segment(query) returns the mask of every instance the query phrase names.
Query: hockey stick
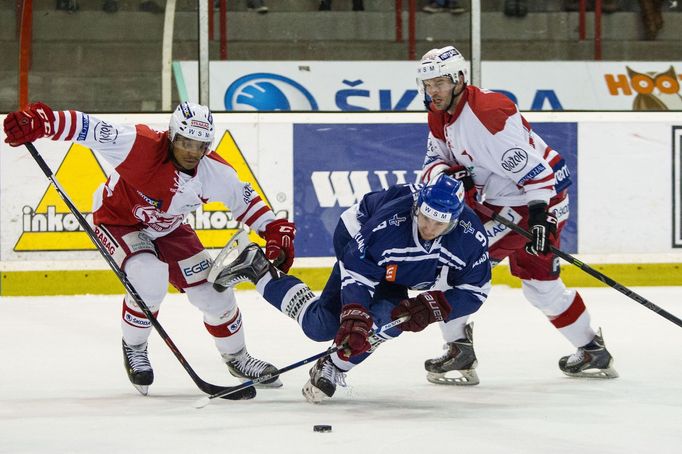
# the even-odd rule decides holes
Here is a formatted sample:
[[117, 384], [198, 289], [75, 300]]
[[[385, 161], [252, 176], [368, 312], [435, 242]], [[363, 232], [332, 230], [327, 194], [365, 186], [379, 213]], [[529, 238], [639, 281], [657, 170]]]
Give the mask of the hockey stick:
[[[331, 347], [324, 351], [289, 365], [280, 369], [275, 373], [266, 374], [255, 379], [247, 381], [236, 387], [230, 390], [225, 390], [209, 396], [202, 397], [195, 402], [195, 408], [199, 409], [204, 407], [209, 404], [211, 400], [219, 397], [223, 398], [244, 388], [255, 385], [262, 382], [276, 377], [284, 373], [319, 359], [329, 356], [337, 351], [346, 347], [345, 344], [339, 346]], [[384, 325], [378, 331], [371, 333], [368, 339], [372, 347], [385, 341], [377, 336], [378, 335], [408, 320], [410, 316], [403, 316]]]
[[241, 386], [236, 390], [232, 387], [224, 387], [211, 384], [204, 381], [197, 375], [164, 329], [154, 316], [130, 282], [125, 274], [98, 239], [94, 231], [63, 189], [57, 180], [50, 168], [39, 153], [33, 144], [29, 142], [24, 144], [45, 175], [51, 182], [82, 228], [92, 241], [132, 298], [153, 326], [198, 387], [206, 394], [213, 395], [223, 392], [230, 392], [228, 399], [235, 400], [252, 399], [256, 394], [255, 388], [249, 388]]
[[[628, 288], [624, 286], [567, 253], [550, 245], [549, 247], [550, 251], [567, 262], [578, 267], [583, 271], [634, 300], [640, 304], [672, 322], [682, 328], [682, 320], [670, 313]], [[532, 236], [529, 232], [505, 217], [498, 214], [488, 207], [478, 203], [474, 210], [486, 216], [487, 216], [511, 229], [513, 231], [531, 240]]]

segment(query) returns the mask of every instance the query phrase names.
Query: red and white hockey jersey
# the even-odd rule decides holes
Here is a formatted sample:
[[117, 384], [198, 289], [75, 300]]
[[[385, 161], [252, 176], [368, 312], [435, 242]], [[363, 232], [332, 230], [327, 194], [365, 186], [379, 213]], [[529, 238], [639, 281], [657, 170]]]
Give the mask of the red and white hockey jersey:
[[504, 95], [471, 86], [467, 86], [452, 115], [432, 108], [428, 112], [429, 135], [426, 155], [421, 176], [423, 182], [429, 181], [452, 165], [462, 165], [468, 169], [479, 192], [485, 195], [485, 201], [496, 206], [515, 206], [524, 205], [533, 200], [547, 201], [556, 194], [555, 188], [566, 176], [565, 187], [569, 182], [567, 176], [552, 169], [565, 168], [565, 163], [559, 154], [548, 146], [531, 128], [529, 124], [519, 112], [515, 104]]
[[134, 226], [138, 225], [152, 238], [159, 238], [173, 231], [182, 223], [188, 214], [210, 201], [220, 201], [230, 208], [236, 219], [249, 225], [253, 230], [262, 231], [265, 225], [274, 219], [274, 214], [250, 185], [239, 180], [236, 171], [215, 152], [211, 152], [202, 159], [191, 175], [177, 170], [169, 156], [168, 132], [158, 132], [145, 125], [120, 125], [112, 124], [78, 111], [55, 111], [56, 120], [53, 126], [53, 140], [74, 141], [97, 152], [116, 169], [94, 195], [93, 209], [94, 223], [100, 224]]

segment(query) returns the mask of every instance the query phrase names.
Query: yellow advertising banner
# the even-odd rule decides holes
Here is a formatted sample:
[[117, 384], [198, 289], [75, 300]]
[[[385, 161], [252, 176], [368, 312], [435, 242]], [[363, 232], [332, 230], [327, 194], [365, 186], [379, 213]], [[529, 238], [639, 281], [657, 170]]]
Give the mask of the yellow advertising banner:
[[[48, 185], [46, 190], [35, 208], [24, 206], [22, 214], [22, 232], [14, 248], [14, 252], [45, 251], [75, 251], [96, 249], [91, 240], [83, 231], [75, 218], [52, 185]], [[57, 179], [81, 213], [90, 221], [92, 217], [92, 195], [98, 186], [106, 181], [107, 175], [92, 151], [82, 145], [72, 144], [55, 174]], [[230, 209], [220, 202], [212, 202], [205, 205], [189, 216], [186, 222], [194, 228], [206, 248], [222, 248], [240, 226], [238, 222], [234, 220]], [[236, 170], [241, 180], [249, 182], [270, 207], [269, 201], [233, 136], [229, 131], [225, 131], [218, 144], [215, 151]], [[251, 231], [250, 237], [255, 243], [264, 244], [258, 235]]]

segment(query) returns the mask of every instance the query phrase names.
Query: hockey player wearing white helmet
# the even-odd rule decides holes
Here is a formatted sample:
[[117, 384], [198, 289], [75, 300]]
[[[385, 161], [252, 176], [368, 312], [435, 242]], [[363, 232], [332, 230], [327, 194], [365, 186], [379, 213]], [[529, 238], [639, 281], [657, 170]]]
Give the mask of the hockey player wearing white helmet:
[[[475, 87], [468, 83], [468, 64], [456, 48], [449, 46], [428, 51], [417, 64], [417, 84], [421, 93], [427, 96], [429, 134], [421, 177], [424, 183], [444, 173], [461, 180], [465, 187], [467, 204], [475, 210], [479, 203], [513, 220], [531, 232], [533, 239], [529, 241], [480, 213], [489, 238], [491, 261], [494, 265], [509, 257], [511, 273], [522, 280], [523, 293], [527, 300], [545, 314], [550, 322], [577, 348], [576, 353], [559, 359], [559, 368], [568, 376], [611, 378], [617, 377], [612, 357], [605, 347], [601, 332], [591, 328], [589, 314], [579, 293], [566, 287], [560, 277], [559, 259], [549, 252], [549, 246], [560, 247], [560, 234], [569, 215], [568, 187], [571, 183], [566, 163], [559, 153], [547, 145], [520, 113], [516, 105], [504, 95]], [[468, 317], [462, 317], [442, 325], [447, 351], [442, 357], [425, 361], [428, 380], [438, 384], [472, 384], [447, 376], [452, 371], [466, 372], [476, 364], [473, 348], [472, 325], [467, 325]]]
[[[266, 256], [276, 262], [286, 272], [293, 262], [294, 223], [277, 218], [250, 184], [240, 181], [235, 170], [216, 153], [211, 151], [215, 128], [210, 110], [204, 106], [183, 101], [173, 112], [168, 131], [157, 131], [144, 124], [115, 124], [75, 110], [54, 111], [43, 103], [33, 103], [23, 110], [8, 114], [3, 123], [7, 143], [16, 146], [42, 138], [73, 142], [92, 148], [115, 169], [95, 193], [92, 212], [95, 233], [155, 316], [158, 312], [169, 283], [187, 295], [190, 302], [203, 312], [203, 321], [230, 373], [245, 381], [276, 370], [273, 365], [253, 357], [247, 352], [241, 315], [233, 291], [218, 292], [206, 280], [212, 259], [201, 243], [195, 231], [184, 221], [188, 214], [210, 201], [220, 201], [230, 208], [235, 219], [246, 224], [266, 239]], [[145, 396], [155, 377], [147, 353], [147, 341], [151, 331], [151, 323], [127, 294], [123, 300], [121, 323], [124, 363], [130, 382]], [[271, 387], [282, 386], [278, 378], [263, 383]]]
[[179, 169], [185, 171], [192, 171], [208, 151], [214, 139], [214, 126], [211, 112], [207, 107], [186, 102], [182, 102], [176, 109], [171, 117], [169, 126], [170, 156]]

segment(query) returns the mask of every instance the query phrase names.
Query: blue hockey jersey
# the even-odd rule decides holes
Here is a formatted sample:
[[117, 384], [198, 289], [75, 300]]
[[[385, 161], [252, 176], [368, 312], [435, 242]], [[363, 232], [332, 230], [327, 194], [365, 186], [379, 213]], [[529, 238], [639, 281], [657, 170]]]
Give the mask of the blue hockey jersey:
[[349, 235], [335, 235], [335, 249], [341, 274], [341, 292], [342, 304], [358, 303], [369, 308], [376, 288], [383, 281], [399, 285], [411, 290], [442, 290], [452, 307], [451, 320], [475, 312], [485, 300], [490, 290], [491, 268], [485, 231], [479, 219], [471, 209], [465, 207], [455, 227], [448, 233], [430, 242], [420, 241], [416, 219], [413, 215], [413, 207], [421, 186], [409, 185], [399, 185], [365, 195], [361, 201], [342, 213], [341, 220]]

